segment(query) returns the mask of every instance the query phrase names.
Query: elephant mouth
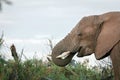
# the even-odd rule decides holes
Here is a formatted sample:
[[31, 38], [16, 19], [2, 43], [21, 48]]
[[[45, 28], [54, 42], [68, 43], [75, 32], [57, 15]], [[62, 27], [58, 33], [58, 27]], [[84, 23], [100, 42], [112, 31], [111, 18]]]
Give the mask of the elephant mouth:
[[84, 56], [82, 52], [83, 48], [84, 47], [80, 47], [78, 50], [77, 55], [75, 56], [79, 57], [83, 57]]
[[71, 55], [76, 54], [78, 54], [75, 56], [80, 57], [87, 56], [93, 53], [93, 50], [89, 48], [85, 47], [81, 47], [79, 48], [77, 49], [79, 50], [72, 52], [73, 51], [68, 51], [64, 52], [56, 57], [56, 58], [61, 59], [65, 59]]
[[[75, 52], [72, 52], [72, 51], [66, 51], [66, 52], [64, 52], [59, 55], [56, 58], [58, 58], [58, 59], [66, 59], [69, 56], [74, 54], [77, 54], [78, 57], [81, 57], [84, 56], [82, 54], [80, 55], [79, 52], [81, 52], [82, 47], [81, 47], [76, 51]], [[77, 53], [78, 53], [78, 54]]]
[[56, 58], [63, 59], [67, 58], [70, 54], [72, 52], [68, 51], [67, 52], [63, 52], [62, 54], [57, 56]]

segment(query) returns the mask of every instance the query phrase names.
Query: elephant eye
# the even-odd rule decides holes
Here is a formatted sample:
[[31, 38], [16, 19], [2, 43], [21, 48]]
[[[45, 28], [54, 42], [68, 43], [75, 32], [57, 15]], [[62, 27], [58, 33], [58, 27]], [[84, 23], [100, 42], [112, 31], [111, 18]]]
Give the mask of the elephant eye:
[[79, 33], [76, 35], [81, 36], [82, 36], [82, 33]]

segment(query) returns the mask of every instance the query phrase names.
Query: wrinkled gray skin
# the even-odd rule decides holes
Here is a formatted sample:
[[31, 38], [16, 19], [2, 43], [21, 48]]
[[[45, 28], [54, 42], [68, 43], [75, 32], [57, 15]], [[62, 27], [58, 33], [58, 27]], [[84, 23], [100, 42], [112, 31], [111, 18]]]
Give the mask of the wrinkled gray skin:
[[[93, 53], [95, 53], [96, 60], [97, 59], [101, 59], [109, 55], [110, 55], [113, 63], [114, 70], [115, 76], [115, 80], [120, 80], [120, 46], [120, 12], [111, 12], [100, 15], [95, 15], [82, 18], [78, 23], [66, 37], [57, 44], [56, 45], [53, 49], [52, 52], [52, 59], [55, 64], [62, 67], [67, 65], [71, 60], [76, 53], [78, 57], [81, 57], [89, 55]], [[66, 51], [70, 51], [71, 52], [69, 56], [68, 57], [64, 59], [61, 59], [55, 58], [59, 55]]]

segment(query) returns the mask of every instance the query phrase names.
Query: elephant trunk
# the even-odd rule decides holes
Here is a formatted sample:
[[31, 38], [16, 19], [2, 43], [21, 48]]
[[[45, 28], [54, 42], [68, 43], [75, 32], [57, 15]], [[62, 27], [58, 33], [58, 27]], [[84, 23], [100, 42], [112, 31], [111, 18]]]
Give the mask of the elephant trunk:
[[[67, 51], [67, 49], [64, 44], [64, 41], [63, 40], [61, 41], [53, 48], [52, 53], [52, 59], [55, 64], [62, 67], [66, 66], [67, 64], [71, 62], [72, 58], [74, 55], [74, 54], [69, 53], [71, 54], [66, 57], [68, 58], [63, 59], [57, 58], [58, 56]], [[63, 47], [63, 45], [64, 45], [64, 46]]]

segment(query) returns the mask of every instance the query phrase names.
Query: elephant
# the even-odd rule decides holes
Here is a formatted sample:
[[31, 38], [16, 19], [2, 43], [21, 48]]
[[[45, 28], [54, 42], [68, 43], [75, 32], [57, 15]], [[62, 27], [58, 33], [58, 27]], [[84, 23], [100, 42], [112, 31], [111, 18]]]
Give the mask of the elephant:
[[52, 61], [57, 65], [63, 67], [70, 63], [74, 55], [76, 54], [77, 57], [81, 57], [86, 56], [93, 54], [94, 54], [96, 59], [99, 60], [100, 60], [110, 55], [110, 56], [112, 63], [114, 72], [115, 80], [120, 80], [120, 12], [115, 11], [113, 12], [109, 12], [97, 15], [92, 15], [83, 17], [71, 31], [71, 32], [66, 35], [63, 39], [56, 44], [52, 50], [52, 55], [51, 53], [52, 59]]

